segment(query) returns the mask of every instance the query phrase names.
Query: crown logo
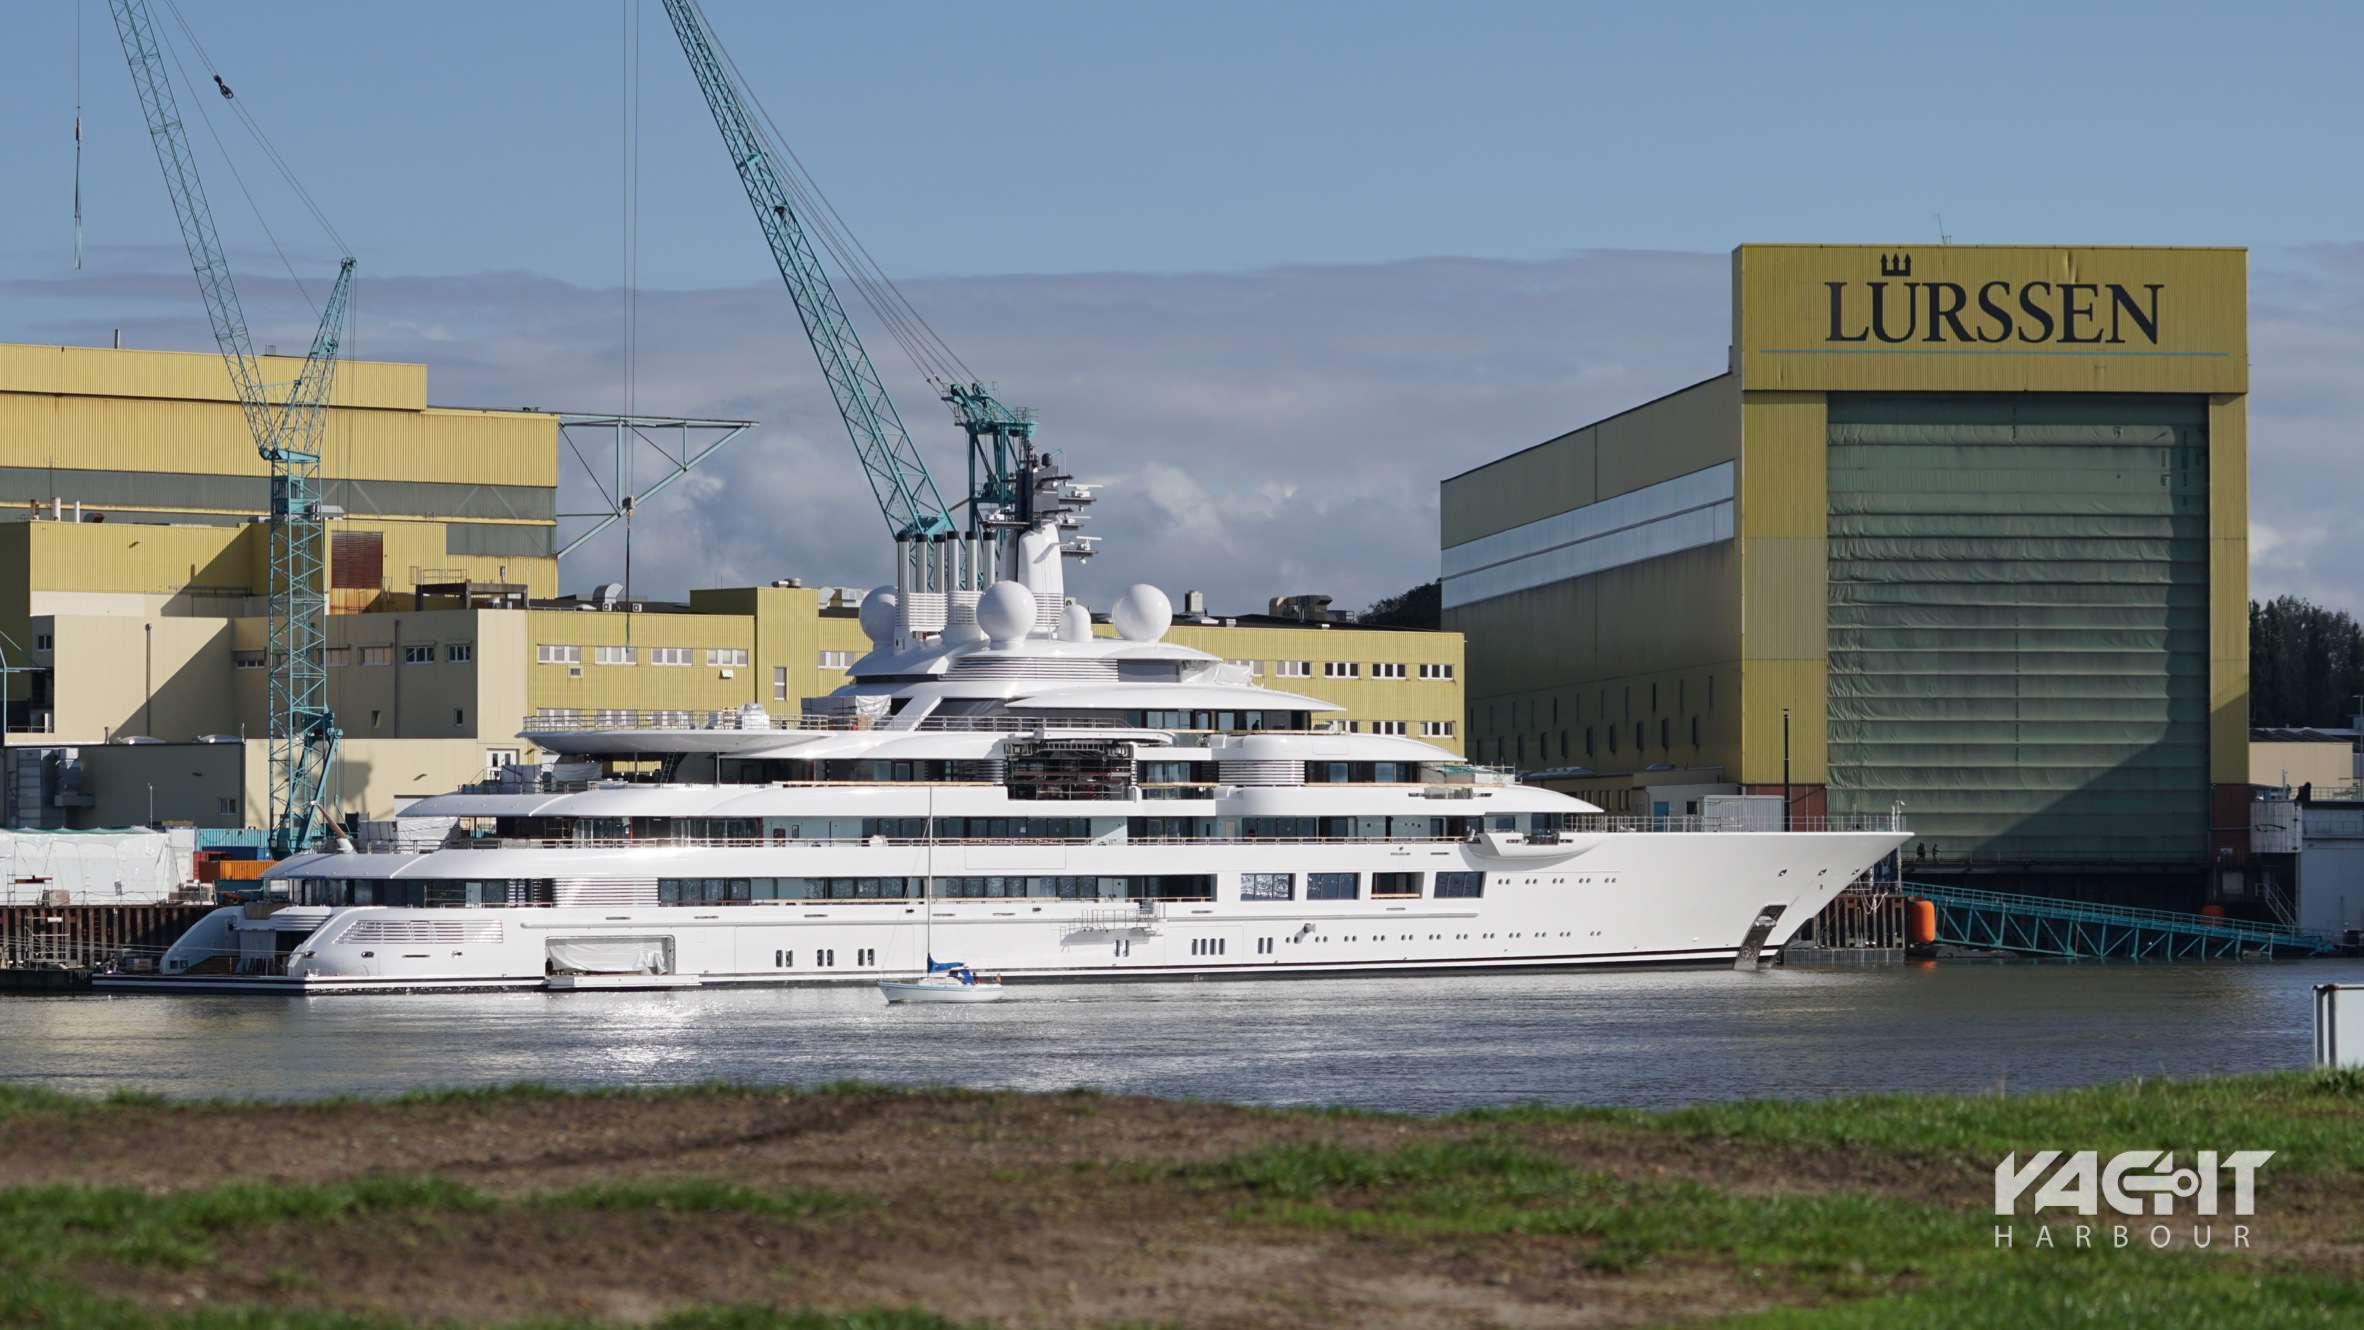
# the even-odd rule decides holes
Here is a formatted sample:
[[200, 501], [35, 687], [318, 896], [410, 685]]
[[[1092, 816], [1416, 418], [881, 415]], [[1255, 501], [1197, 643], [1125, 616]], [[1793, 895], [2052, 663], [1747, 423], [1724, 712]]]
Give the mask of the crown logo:
[[1879, 265], [1880, 276], [1887, 278], [1899, 278], [1910, 277], [1912, 272], [1912, 258], [1908, 253], [1882, 254]]

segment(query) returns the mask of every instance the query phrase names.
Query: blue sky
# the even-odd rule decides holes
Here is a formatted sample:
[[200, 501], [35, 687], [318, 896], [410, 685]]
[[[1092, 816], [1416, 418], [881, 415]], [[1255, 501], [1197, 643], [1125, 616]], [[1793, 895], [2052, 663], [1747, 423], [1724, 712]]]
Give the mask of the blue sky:
[[[1368, 262], [1439, 254], [1538, 259], [1585, 247], [1721, 250], [1743, 240], [1935, 239], [1938, 212], [1956, 238], [2289, 245], [2347, 238], [2358, 218], [2359, 7], [2221, 6], [1583, 6], [1571, 4], [777, 4], [708, 0], [709, 15], [806, 161], [880, 255], [901, 275], [1226, 270], [1296, 262]], [[434, 0], [313, 7], [295, 23], [286, 4], [180, 2], [208, 48], [378, 274], [421, 274], [524, 267], [579, 283], [617, 279], [624, 0]], [[655, 0], [641, 5], [644, 281], [661, 287], [730, 284], [748, 276], [751, 240], [720, 151]], [[74, 0], [13, 0], [0, 94], [13, 203], [0, 213], [0, 250], [10, 273], [35, 272], [66, 251]], [[87, 212], [93, 236], [117, 242], [174, 238], [102, 1], [83, 0]]]
[[[1276, 592], [1326, 590], [1353, 605], [1434, 574], [1435, 482], [1444, 475], [1722, 369], [1728, 310], [1723, 254], [1742, 240], [1934, 241], [2042, 241], [2248, 245], [2253, 251], [2255, 584], [2364, 603], [2364, 540], [2322, 479], [2350, 468], [2364, 345], [2364, 190], [2356, 172], [2358, 7], [1804, 6], [893, 4], [836, 6], [705, 0], [711, 18], [809, 168], [966, 359], [1040, 412], [1089, 473], [1118, 481], [1101, 510], [1112, 548], [1086, 587], [1154, 576], [1243, 609]], [[761, 416], [766, 425], [669, 501], [709, 515], [634, 561], [671, 587], [771, 576], [875, 581], [874, 517], [824, 497], [854, 483], [850, 457], [656, 0], [312, 6], [178, 0], [227, 77], [361, 257], [359, 352], [427, 361], [437, 401], [614, 409], [620, 355], [622, 68], [628, 15], [641, 14], [643, 409]], [[0, 339], [210, 347], [103, 0], [82, 0], [87, 268], [70, 271], [73, 0], [13, 0], [0, 62]], [[310, 324], [208, 147], [211, 190], [261, 339], [300, 342]], [[307, 279], [331, 269], [327, 246], [246, 152], [239, 162]], [[872, 345], [923, 447], [950, 472], [950, 434], [883, 338]], [[595, 550], [566, 572], [569, 587], [613, 575]], [[753, 514], [711, 515], [757, 493], [773, 501]]]

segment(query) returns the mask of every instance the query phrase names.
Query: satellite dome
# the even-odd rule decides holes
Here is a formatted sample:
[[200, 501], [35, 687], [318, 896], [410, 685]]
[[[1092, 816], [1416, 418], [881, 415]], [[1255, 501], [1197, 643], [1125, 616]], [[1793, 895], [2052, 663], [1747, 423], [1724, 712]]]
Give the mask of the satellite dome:
[[978, 625], [993, 642], [1004, 643], [1023, 638], [1034, 623], [1036, 612], [1035, 599], [1023, 584], [1015, 581], [1001, 581], [988, 588], [980, 599], [977, 610]]
[[1070, 600], [1066, 604], [1060, 621], [1058, 635], [1061, 640], [1072, 642], [1088, 642], [1093, 639], [1092, 624], [1089, 612], [1080, 602]]
[[892, 638], [895, 629], [899, 599], [893, 586], [879, 586], [866, 595], [858, 607], [858, 619], [861, 629], [874, 645], [884, 645]]
[[1161, 590], [1148, 584], [1135, 584], [1126, 589], [1111, 607], [1110, 619], [1122, 637], [1132, 642], [1153, 642], [1160, 639], [1172, 622], [1171, 602]]

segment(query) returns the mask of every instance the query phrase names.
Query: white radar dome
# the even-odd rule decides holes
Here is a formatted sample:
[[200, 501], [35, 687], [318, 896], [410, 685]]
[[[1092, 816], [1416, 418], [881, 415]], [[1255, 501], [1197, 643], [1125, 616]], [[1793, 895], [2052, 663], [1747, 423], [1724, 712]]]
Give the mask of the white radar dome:
[[1032, 626], [1036, 615], [1036, 604], [1033, 596], [1021, 582], [1001, 581], [988, 588], [980, 599], [977, 609], [978, 626], [995, 643], [1010, 642], [1024, 637]]
[[1110, 620], [1124, 639], [1136, 642], [1153, 642], [1159, 640], [1172, 623], [1172, 608], [1168, 597], [1156, 587], [1146, 584], [1135, 584], [1124, 591], [1110, 609]]
[[1070, 642], [1088, 642], [1093, 639], [1092, 624], [1089, 611], [1079, 602], [1070, 600], [1065, 605], [1059, 626], [1058, 636], [1062, 640]]
[[858, 619], [861, 629], [873, 644], [884, 645], [894, 636], [899, 599], [893, 586], [880, 586], [867, 594], [858, 607]]

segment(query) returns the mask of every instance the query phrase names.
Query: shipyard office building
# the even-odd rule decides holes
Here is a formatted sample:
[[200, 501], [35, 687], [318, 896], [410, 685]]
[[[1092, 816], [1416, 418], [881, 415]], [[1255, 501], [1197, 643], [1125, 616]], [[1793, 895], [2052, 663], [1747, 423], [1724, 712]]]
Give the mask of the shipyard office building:
[[1512, 764], [1620, 812], [1684, 814], [1707, 789], [1781, 792], [1786, 771], [1798, 816], [1882, 813], [1901, 802], [1915, 832], [1906, 875], [2181, 904], [2237, 886], [2241, 849], [2210, 830], [2246, 823], [2246, 252], [2230, 249], [1749, 246], [1734, 251], [1730, 368], [1713, 378], [1445, 480], [1440, 495], [1444, 625], [1467, 634], [1467, 739], [1476, 758]]

